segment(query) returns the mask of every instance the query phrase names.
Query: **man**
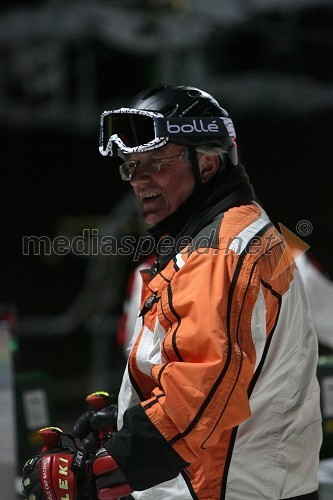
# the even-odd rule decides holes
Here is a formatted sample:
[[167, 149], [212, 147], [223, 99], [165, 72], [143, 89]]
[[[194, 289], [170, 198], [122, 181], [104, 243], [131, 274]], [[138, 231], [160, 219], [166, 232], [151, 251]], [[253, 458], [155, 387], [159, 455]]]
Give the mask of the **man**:
[[[155, 239], [158, 258], [150, 270], [142, 271], [142, 293], [140, 311], [132, 343], [132, 348], [120, 391], [118, 405], [118, 432], [104, 443], [94, 464], [99, 498], [107, 499], [130, 493], [136, 499], [198, 499], [203, 500], [318, 499], [317, 471], [321, 434], [319, 387], [316, 379], [317, 343], [306, 296], [296, 267], [279, 232], [275, 229], [264, 211], [254, 200], [254, 192], [244, 168], [238, 162], [234, 127], [226, 111], [207, 93], [191, 87], [159, 85], [137, 95], [129, 107], [102, 113], [100, 150], [103, 155], [121, 155], [125, 162], [119, 167], [122, 178], [131, 184], [145, 221], [151, 225], [150, 234]], [[282, 257], [284, 265], [277, 267]]]

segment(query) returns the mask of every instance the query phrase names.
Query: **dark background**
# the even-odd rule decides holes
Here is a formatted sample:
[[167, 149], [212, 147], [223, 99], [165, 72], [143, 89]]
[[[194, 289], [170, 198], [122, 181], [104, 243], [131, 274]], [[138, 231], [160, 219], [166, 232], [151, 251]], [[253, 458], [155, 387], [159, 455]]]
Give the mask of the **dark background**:
[[[231, 114], [237, 131], [240, 154], [258, 195], [275, 224], [280, 222], [295, 233], [298, 221], [310, 221], [313, 231], [302, 237], [328, 276], [332, 278], [331, 233], [333, 97], [333, 2], [307, 1], [280, 2], [172, 1], [107, 1], [62, 2], [42, 1], [2, 2], [0, 13], [1, 71], [0, 85], [1, 179], [1, 281], [0, 304], [16, 311], [18, 348], [16, 359], [18, 371], [42, 369], [50, 379], [56, 417], [60, 419], [90, 391], [101, 389], [117, 391], [126, 358], [117, 341], [117, 321], [121, 313], [127, 277], [134, 264], [129, 259], [111, 260], [106, 272], [114, 275], [105, 282], [102, 278], [91, 288], [92, 259], [86, 256], [22, 255], [22, 237], [29, 236], [81, 235], [83, 228], [96, 228], [103, 221], [112, 219], [112, 212], [128, 191], [128, 186], [122, 182], [111, 159], [100, 156], [98, 149], [99, 115], [105, 109], [124, 105], [133, 94], [154, 83], [163, 82], [198, 86], [212, 93]], [[78, 308], [78, 319], [73, 327], [59, 331], [54, 327], [58, 317], [69, 312], [83, 289], [89, 291], [95, 304], [90, 314], [84, 306]], [[97, 369], [98, 342], [106, 358]], [[136, 223], [128, 225], [127, 234], [138, 234]]]

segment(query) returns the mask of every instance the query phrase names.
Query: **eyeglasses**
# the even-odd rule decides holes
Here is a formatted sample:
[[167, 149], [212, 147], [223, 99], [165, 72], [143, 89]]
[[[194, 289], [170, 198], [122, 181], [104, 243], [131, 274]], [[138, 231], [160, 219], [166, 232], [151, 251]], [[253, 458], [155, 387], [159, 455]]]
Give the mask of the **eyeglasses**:
[[139, 160], [132, 160], [125, 162], [119, 166], [119, 169], [122, 180], [126, 181], [130, 181], [134, 172], [138, 167], [142, 168], [145, 172], [150, 173], [158, 173], [161, 168], [162, 162], [177, 158], [178, 159], [186, 155], [185, 150], [176, 155], [165, 157], [157, 158], [153, 156], [149, 158], [145, 161]]

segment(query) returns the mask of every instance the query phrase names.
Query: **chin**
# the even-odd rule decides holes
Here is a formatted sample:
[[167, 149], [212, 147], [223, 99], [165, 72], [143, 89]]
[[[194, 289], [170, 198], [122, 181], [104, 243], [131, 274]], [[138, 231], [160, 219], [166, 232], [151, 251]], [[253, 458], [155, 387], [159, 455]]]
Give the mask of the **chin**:
[[159, 216], [156, 214], [151, 213], [147, 214], [143, 213], [142, 216], [144, 221], [148, 224], [152, 226], [156, 225], [157, 224], [161, 221], [162, 221], [164, 217], [163, 216]]
[[145, 216], [144, 220], [148, 225], [153, 226], [159, 223], [162, 219], [154, 217], [148, 217], [150, 216], [146, 217]]

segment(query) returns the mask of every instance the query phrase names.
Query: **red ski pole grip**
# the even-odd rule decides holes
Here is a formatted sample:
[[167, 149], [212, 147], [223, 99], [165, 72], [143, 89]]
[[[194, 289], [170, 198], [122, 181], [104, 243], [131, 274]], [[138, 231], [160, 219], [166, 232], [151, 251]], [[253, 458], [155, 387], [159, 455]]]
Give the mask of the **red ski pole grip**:
[[43, 428], [36, 432], [42, 438], [43, 444], [42, 452], [45, 452], [52, 449], [57, 447], [60, 446], [60, 437], [62, 433], [62, 429], [55, 427], [46, 427], [48, 428]]

